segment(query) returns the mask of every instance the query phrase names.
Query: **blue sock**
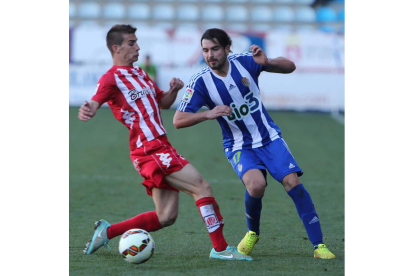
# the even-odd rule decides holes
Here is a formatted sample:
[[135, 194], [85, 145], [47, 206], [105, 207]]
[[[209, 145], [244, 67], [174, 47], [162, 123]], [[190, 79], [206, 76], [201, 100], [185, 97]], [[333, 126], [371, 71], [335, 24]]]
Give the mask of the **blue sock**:
[[260, 220], [262, 205], [262, 197], [258, 198], [254, 197], [252, 197], [248, 192], [246, 188], [245, 195], [245, 208], [246, 218], [248, 229], [248, 230], [253, 231], [258, 235], [260, 234]]
[[302, 221], [307, 232], [309, 239], [314, 246], [323, 243], [323, 237], [319, 220], [318, 216], [315, 210], [314, 205], [310, 196], [308, 192], [301, 183], [290, 190], [288, 194], [293, 200], [297, 210], [298, 214]]

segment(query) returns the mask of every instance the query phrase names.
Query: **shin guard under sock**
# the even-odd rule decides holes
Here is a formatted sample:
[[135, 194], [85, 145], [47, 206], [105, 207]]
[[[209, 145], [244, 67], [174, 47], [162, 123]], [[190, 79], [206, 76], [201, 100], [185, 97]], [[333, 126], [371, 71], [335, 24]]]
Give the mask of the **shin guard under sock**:
[[219, 207], [214, 198], [215, 197], [205, 197], [196, 201], [196, 204], [199, 209], [200, 214], [204, 221], [210, 236], [214, 248], [218, 253], [226, 249], [228, 245], [223, 235], [223, 229], [224, 225], [223, 218], [220, 212]]
[[315, 210], [314, 205], [311, 198], [309, 194], [303, 185], [299, 184], [290, 190], [288, 194], [293, 200], [297, 210], [298, 214], [302, 221], [307, 232], [309, 239], [314, 246], [323, 243], [323, 237], [319, 220], [318, 216]]
[[250, 195], [247, 189], [246, 188], [245, 195], [245, 208], [246, 220], [248, 228], [248, 230], [253, 231], [258, 235], [260, 234], [260, 220], [262, 205], [262, 198], [264, 197], [257, 198]]

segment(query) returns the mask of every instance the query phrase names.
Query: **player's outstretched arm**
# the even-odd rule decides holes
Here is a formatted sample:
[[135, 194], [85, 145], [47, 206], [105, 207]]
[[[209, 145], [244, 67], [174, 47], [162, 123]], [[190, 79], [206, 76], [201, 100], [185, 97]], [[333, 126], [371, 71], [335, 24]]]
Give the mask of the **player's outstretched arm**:
[[184, 86], [184, 83], [178, 78], [173, 78], [170, 82], [170, 87], [169, 91], [165, 91], [163, 94], [162, 98], [159, 103], [158, 102], [160, 108], [165, 109], [169, 109], [174, 102], [177, 96], [178, 91]]
[[93, 100], [92, 100], [89, 102], [85, 101], [82, 105], [79, 110], [78, 117], [81, 120], [86, 122], [90, 120], [96, 113], [100, 105], [99, 103]]
[[250, 48], [251, 53], [252, 52], [255, 62], [261, 65], [266, 67], [265, 71], [269, 72], [286, 74], [291, 73], [296, 69], [296, 67], [294, 63], [288, 59], [284, 58], [285, 57], [280, 57], [273, 59], [268, 59], [264, 52], [263, 51], [260, 47], [256, 45], [252, 45]]
[[212, 120], [222, 116], [228, 116], [232, 114], [232, 110], [229, 106], [223, 105], [219, 105], [221, 106], [217, 106], [211, 110], [206, 111], [197, 113], [184, 112], [177, 110], [173, 119], [173, 124], [177, 129], [192, 126], [206, 120]]

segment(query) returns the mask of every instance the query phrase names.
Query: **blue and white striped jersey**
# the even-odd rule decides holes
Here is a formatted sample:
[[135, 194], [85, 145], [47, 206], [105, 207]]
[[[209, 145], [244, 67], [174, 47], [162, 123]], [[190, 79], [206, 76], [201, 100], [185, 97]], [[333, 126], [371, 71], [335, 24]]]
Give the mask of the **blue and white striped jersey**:
[[226, 105], [232, 107], [233, 113], [229, 116], [224, 116], [217, 118], [222, 130], [224, 149], [233, 151], [241, 149], [257, 148], [267, 144], [276, 139], [281, 137], [281, 132], [279, 128], [273, 121], [263, 105], [258, 84], [258, 77], [265, 68], [255, 62], [250, 52], [247, 52], [239, 54], [227, 56], [230, 64], [228, 73], [226, 77], [221, 77], [216, 74], [208, 67], [193, 75], [187, 87], [184, 95], [177, 109], [183, 112], [189, 112], [196, 113], [203, 105], [212, 110], [216, 105]]

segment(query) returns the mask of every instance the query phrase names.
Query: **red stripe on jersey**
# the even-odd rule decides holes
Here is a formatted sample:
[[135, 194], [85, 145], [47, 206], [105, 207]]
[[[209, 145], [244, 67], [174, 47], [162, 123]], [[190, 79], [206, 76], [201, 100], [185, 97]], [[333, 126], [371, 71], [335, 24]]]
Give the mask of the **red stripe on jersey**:
[[[157, 122], [158, 122], [160, 126], [164, 131], [166, 134], [166, 131], [164, 127], [163, 126], [163, 122], [161, 114], [161, 111], [156, 101], [156, 100], [152, 94], [151, 97], [152, 98], [149, 98], [151, 105], [153, 108], [153, 109], [157, 111], [155, 114], [155, 118]], [[156, 105], [156, 110], [155, 108]]]
[[[154, 137], [158, 137], [160, 135], [153, 124], [150, 120], [144, 104], [143, 103], [141, 98], [138, 98], [135, 102], [138, 108], [144, 119], [146, 124]], [[129, 90], [131, 90], [135, 88], [133, 84], [127, 79], [125, 75], [118, 71], [115, 73], [118, 75], [120, 79]], [[127, 71], [131, 73], [129, 70]]]
[[157, 102], [161, 100], [162, 98], [163, 91], [158, 88], [158, 87], [154, 82], [149, 76], [146, 71], [145, 71], [141, 68], [140, 67], [140, 72], [144, 75], [144, 79], [146, 79], [149, 84], [153, 87], [156, 92], [156, 96]]
[[[165, 133], [167, 132], [163, 126], [162, 117], [161, 119], [159, 107], [155, 99], [152, 94], [148, 96], [147, 97], [147, 98], [151, 106], [154, 111], [154, 118], [156, 122], [163, 131]], [[135, 70], [131, 71], [134, 73], [136, 72], [139, 74], [144, 75], [144, 73], [147, 77], [147, 73], [141, 68], [140, 67], [138, 71], [136, 67]], [[150, 79], [143, 78], [145, 82], [146, 81], [148, 86], [155, 91], [156, 91]], [[141, 86], [143, 89], [146, 88], [144, 84], [140, 81], [138, 77], [134, 74], [133, 77]]]
[[163, 123], [162, 118], [160, 114], [160, 111], [157, 103], [156, 102], [156, 101], [152, 94], [151, 96], [148, 97], [148, 99], [154, 111], [154, 117], [156, 121], [159, 125], [162, 130], [166, 133], [166, 131], [164, 127], [163, 128]]
[[139, 80], [139, 78], [135, 72], [137, 71], [135, 67], [134, 70], [132, 70], [128, 69], [129, 74], [130, 73], [134, 80], [136, 80], [143, 90], [144, 89], [147, 87]]
[[[163, 121], [161, 116], [161, 112], [158, 106], [157, 98], [161, 99], [162, 97], [163, 91], [159, 89], [151, 79], [147, 73], [146, 71], [145, 71], [141, 68], [139, 68], [139, 73], [143, 74], [144, 76], [144, 81], [145, 79], [150, 86], [150, 87], [156, 91], [156, 98], [153, 98], [154, 102], [154, 103], [157, 107], [157, 111], [158, 111], [156, 114], [157, 121], [165, 132], [166, 132], [165, 128], [163, 126]], [[153, 106], [153, 104], [151, 101], [151, 105]]]
[[[130, 106], [125, 98], [126, 97], [121, 97], [120, 96], [119, 101], [123, 101], [122, 102], [121, 106], [119, 105], [113, 104], [112, 99], [107, 102], [111, 109], [116, 119], [126, 126], [127, 126], [130, 132], [129, 137], [130, 150], [131, 149], [133, 149], [137, 147], [136, 143], [138, 139], [144, 138], [144, 140], [146, 139], [146, 135], [140, 127], [134, 127], [131, 129], [130, 125], [127, 124], [123, 118], [124, 112], [122, 112], [122, 108], [121, 108], [122, 105], [126, 105]], [[122, 91], [118, 86], [117, 88], [118, 90], [121, 95], [123, 95]], [[119, 76], [120, 75], [119, 71], [118, 71], [114, 72]], [[114, 75], [111, 76], [114, 77]]]

